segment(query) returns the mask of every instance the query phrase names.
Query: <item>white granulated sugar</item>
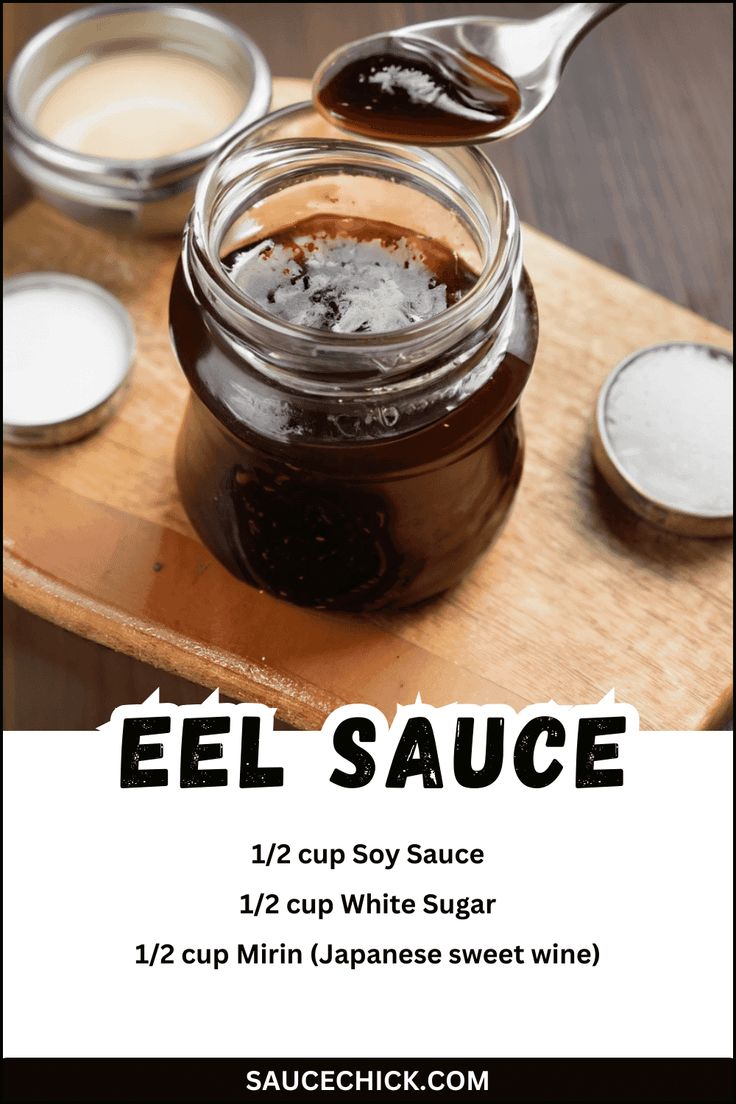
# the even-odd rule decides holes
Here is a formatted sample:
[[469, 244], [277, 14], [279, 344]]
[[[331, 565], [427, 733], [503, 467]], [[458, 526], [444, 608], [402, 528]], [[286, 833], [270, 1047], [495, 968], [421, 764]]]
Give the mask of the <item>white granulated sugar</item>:
[[130, 337], [124, 320], [112, 304], [91, 290], [69, 284], [40, 282], [36, 285], [16, 287], [4, 294], [4, 321], [3, 344], [4, 423], [16, 426], [38, 426], [67, 421], [96, 407], [113, 393], [125, 377], [130, 359]]
[[378, 85], [384, 94], [394, 95], [397, 90], [405, 93], [413, 103], [432, 104], [445, 94], [430, 75], [420, 70], [393, 65], [389, 65], [371, 74], [368, 78], [369, 83]]
[[733, 513], [733, 368], [729, 357], [703, 347], [673, 344], [646, 351], [619, 372], [607, 395], [604, 421], [616, 459], [630, 478], [652, 499], [686, 512], [717, 516]]
[[281, 319], [304, 327], [346, 334], [390, 332], [433, 317], [447, 308], [447, 290], [445, 284], [438, 284], [432, 272], [401, 238], [394, 247], [387, 248], [378, 240], [364, 242], [351, 238], [304, 238], [295, 238], [297, 246], [304, 248], [303, 259], [295, 260], [292, 248], [266, 240], [240, 253], [229, 274], [235, 283], [264, 309]]

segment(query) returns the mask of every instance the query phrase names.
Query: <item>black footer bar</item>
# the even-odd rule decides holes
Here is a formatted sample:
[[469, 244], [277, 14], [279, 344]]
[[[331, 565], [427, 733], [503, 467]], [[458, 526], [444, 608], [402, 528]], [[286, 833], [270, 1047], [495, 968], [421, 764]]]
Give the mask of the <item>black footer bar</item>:
[[422, 1100], [422, 1104], [450, 1101], [454, 1104], [487, 1101], [527, 1102], [680, 1101], [720, 1102], [732, 1100], [732, 1059], [374, 1059], [358, 1058], [270, 1059], [199, 1058], [59, 1059], [4, 1059], [4, 1099], [8, 1101], [73, 1102], [174, 1101], [180, 1102], [279, 1101], [283, 1104], [348, 1099], [355, 1104], [372, 1104]]

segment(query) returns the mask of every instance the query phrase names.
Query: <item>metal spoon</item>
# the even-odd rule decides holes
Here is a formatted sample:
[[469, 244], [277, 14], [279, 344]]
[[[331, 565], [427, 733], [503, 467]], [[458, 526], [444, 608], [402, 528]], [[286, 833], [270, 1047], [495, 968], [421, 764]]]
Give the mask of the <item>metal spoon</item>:
[[446, 145], [505, 139], [525, 129], [543, 112], [556, 92], [565, 65], [576, 45], [597, 23], [623, 5], [616, 3], [569, 3], [533, 20], [470, 16], [428, 22], [374, 35], [341, 47], [326, 58], [315, 74], [312, 97], [320, 111], [341, 128], [399, 141]]

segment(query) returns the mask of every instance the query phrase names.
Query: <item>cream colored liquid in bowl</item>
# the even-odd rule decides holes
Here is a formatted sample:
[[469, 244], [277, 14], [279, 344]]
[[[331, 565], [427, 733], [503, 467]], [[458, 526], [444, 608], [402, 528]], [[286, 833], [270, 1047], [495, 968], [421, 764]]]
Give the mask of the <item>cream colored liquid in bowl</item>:
[[181, 152], [202, 144], [228, 128], [245, 107], [247, 96], [235, 81], [212, 66], [194, 57], [151, 49], [121, 52], [89, 62], [63, 78], [43, 98], [35, 119], [36, 130], [55, 144], [82, 154], [120, 160], [152, 159]]

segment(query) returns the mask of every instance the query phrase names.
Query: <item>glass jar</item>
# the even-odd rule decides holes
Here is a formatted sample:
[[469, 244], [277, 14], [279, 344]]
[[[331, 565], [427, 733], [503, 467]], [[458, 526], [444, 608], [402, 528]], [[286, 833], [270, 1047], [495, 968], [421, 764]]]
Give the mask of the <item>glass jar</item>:
[[[523, 451], [519, 399], [530, 373], [537, 342], [537, 313], [532, 288], [522, 267], [518, 217], [505, 183], [479, 149], [459, 147], [428, 150], [352, 139], [331, 128], [304, 103], [273, 114], [250, 128], [211, 162], [199, 182], [172, 290], [170, 312], [172, 342], [192, 391], [177, 445], [177, 478], [186, 511], [205, 544], [237, 576], [286, 600], [319, 608], [365, 610], [417, 603], [454, 585], [499, 534], [521, 478]], [[263, 238], [308, 216], [323, 213], [389, 222], [449, 245], [478, 276], [469, 293], [438, 315], [393, 332], [344, 334], [304, 328], [268, 314], [233, 282], [222, 262], [241, 242]]]

